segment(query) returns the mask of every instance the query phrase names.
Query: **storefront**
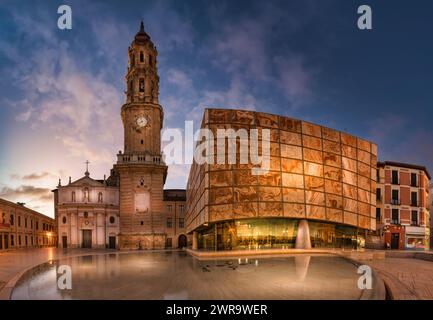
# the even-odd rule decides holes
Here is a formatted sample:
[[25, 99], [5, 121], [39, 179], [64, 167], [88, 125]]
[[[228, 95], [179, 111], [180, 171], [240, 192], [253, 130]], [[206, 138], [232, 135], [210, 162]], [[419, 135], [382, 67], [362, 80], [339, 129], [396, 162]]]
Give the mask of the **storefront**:
[[406, 230], [405, 243], [405, 248], [409, 250], [427, 250], [429, 249], [428, 236], [426, 236], [425, 231], [426, 229], [422, 227], [408, 226], [407, 226], [405, 232]]

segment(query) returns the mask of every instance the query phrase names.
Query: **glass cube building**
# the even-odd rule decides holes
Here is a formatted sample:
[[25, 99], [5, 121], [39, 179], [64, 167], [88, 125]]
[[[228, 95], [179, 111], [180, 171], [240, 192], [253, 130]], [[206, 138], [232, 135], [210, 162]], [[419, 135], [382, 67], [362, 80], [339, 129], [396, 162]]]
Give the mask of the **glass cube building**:
[[[209, 161], [194, 161], [191, 167], [187, 187], [186, 227], [188, 232], [193, 234], [193, 249], [204, 250], [264, 249], [271, 248], [356, 248], [363, 246], [365, 232], [376, 228], [376, 179], [377, 145], [366, 140], [335, 130], [304, 121], [277, 115], [251, 111], [223, 109], [206, 109], [203, 118], [201, 128], [211, 131], [212, 137], [207, 136], [204, 153]], [[261, 144], [265, 139], [269, 147], [269, 170], [264, 174], [257, 174], [252, 169], [258, 167], [251, 161], [250, 152], [247, 164], [241, 161], [245, 145], [252, 149], [251, 141], [240, 135], [227, 136], [218, 142], [219, 129], [231, 130], [236, 133], [243, 129], [250, 133], [256, 130], [258, 134], [258, 155], [262, 155], [266, 144]], [[225, 151], [232, 142], [236, 147], [235, 164], [226, 153], [224, 163], [217, 160], [222, 140], [225, 144]]]

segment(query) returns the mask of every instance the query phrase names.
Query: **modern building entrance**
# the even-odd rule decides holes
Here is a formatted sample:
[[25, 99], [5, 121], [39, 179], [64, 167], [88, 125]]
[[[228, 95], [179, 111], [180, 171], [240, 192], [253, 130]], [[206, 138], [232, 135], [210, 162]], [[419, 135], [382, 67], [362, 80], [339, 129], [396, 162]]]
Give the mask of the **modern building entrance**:
[[82, 230], [82, 248], [92, 248], [92, 230]]

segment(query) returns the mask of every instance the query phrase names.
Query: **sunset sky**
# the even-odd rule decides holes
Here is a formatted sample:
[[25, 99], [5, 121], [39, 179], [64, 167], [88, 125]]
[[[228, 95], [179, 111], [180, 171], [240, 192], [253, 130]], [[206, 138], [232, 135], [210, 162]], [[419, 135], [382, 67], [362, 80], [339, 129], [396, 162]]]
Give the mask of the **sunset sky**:
[[[57, 25], [59, 1], [3, 1], [0, 5], [0, 197], [13, 201], [25, 202], [27, 206], [53, 216], [52, 191], [60, 179], [66, 184], [70, 175], [74, 181], [84, 175], [85, 161], [89, 159], [91, 177], [101, 179], [112, 167], [117, 152], [123, 149], [123, 131], [119, 110], [124, 102], [124, 79], [127, 63], [127, 49], [142, 20], [159, 52], [160, 102], [165, 111], [165, 128], [184, 128], [184, 120], [195, 120], [198, 127], [205, 107], [241, 108], [274, 113], [302, 119], [348, 132], [378, 143], [379, 159], [424, 165], [433, 172], [433, 43], [431, 35], [433, 28], [433, 1], [349, 1], [345, 0], [309, 1], [145, 1], [137, 1], [68, 1], [72, 8], [73, 30], [58, 30]], [[360, 31], [357, 27], [357, 9], [360, 4], [370, 4], [373, 11], [373, 31]], [[188, 166], [170, 166], [166, 188], [185, 188]]]

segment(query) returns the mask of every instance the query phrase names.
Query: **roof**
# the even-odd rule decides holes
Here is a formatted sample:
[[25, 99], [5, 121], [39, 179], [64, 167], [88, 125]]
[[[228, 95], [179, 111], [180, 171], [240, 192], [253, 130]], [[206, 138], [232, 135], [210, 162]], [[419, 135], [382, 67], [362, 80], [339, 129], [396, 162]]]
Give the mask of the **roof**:
[[186, 190], [184, 189], [166, 189], [164, 190], [163, 191], [163, 200], [166, 201], [186, 201]]
[[393, 166], [407, 168], [411, 169], [415, 169], [424, 171], [429, 179], [431, 179], [431, 178], [430, 174], [425, 166], [423, 166], [412, 164], [404, 163], [389, 161], [386, 161], [382, 162], [378, 162], [377, 165], [378, 167]]
[[14, 207], [16, 209], [22, 209], [32, 214], [54, 221], [54, 219], [44, 214], [19, 204], [0, 198], [0, 203], [4, 203], [6, 205]]
[[135, 36], [134, 41], [141, 43], [143, 43], [147, 41], [151, 41], [150, 38], [150, 36], [145, 32], [144, 27], [143, 21], [141, 21], [140, 28], [136, 35]]

